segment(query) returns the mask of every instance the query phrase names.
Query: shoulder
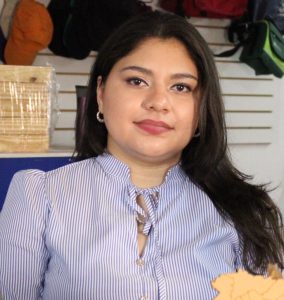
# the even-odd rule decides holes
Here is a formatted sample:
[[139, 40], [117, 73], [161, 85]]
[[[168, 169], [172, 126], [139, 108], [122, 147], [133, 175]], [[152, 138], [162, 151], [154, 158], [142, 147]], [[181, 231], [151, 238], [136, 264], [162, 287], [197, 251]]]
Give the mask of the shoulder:
[[12, 179], [11, 183], [9, 187], [9, 192], [17, 191], [19, 192], [23, 192], [30, 189], [34, 188], [44, 183], [46, 176], [45, 172], [40, 170], [34, 169], [29, 169], [27, 170], [22, 170], [15, 173]]
[[56, 169], [46, 172], [46, 178], [47, 182], [51, 182], [55, 183], [58, 181], [62, 181], [63, 179], [66, 185], [68, 182], [77, 181], [83, 181], [95, 178], [99, 176], [102, 171], [101, 165], [97, 162], [97, 158], [90, 158], [80, 161], [71, 163]]
[[199, 201], [203, 201], [211, 203], [212, 202], [209, 196], [208, 195], [200, 185], [195, 182], [189, 177], [187, 175], [186, 182], [187, 186], [189, 195], [194, 199], [198, 199]]
[[187, 195], [188, 196], [191, 207], [195, 212], [197, 214], [201, 214], [204, 219], [208, 222], [224, 224], [228, 225], [230, 227], [234, 227], [232, 222], [230, 218], [225, 218], [224, 216], [217, 207], [215, 203], [215, 199], [212, 199], [206, 192], [202, 187], [195, 183], [189, 178], [187, 180], [188, 184]]
[[26, 193], [31, 191], [35, 191], [41, 189], [45, 190], [47, 185], [59, 183], [58, 184], [65, 180], [65, 184], [73, 180], [83, 180], [90, 176], [90, 175], [98, 172], [100, 168], [96, 161], [95, 157], [78, 162], [74, 162], [56, 169], [49, 171], [44, 171], [37, 169], [28, 169], [19, 171], [15, 173], [11, 181], [9, 188], [9, 192], [16, 193]]
[[97, 165], [96, 160], [97, 162], [97, 158], [93, 157], [94, 158], [90, 158], [78, 161], [72, 162], [63, 166], [52, 170], [47, 172], [47, 174], [53, 175], [53, 174], [65, 172], [77, 172], [81, 170], [81, 169], [92, 168], [96, 166]]
[[21, 185], [24, 183], [29, 184], [29, 182], [33, 181], [37, 182], [38, 181], [48, 180], [54, 177], [59, 177], [74, 174], [74, 175], [79, 174], [83, 171], [85, 171], [89, 169], [93, 169], [95, 168], [97, 164], [96, 165], [95, 159], [88, 159], [78, 162], [74, 162], [58, 168], [54, 169], [50, 171], [43, 171], [39, 169], [28, 169], [17, 171], [14, 175], [12, 179], [12, 184], [16, 185], [20, 183]]
[[[38, 216], [38, 220], [44, 220], [47, 215], [49, 203], [47, 201], [45, 184], [46, 178], [46, 173], [42, 171], [34, 169], [18, 171], [13, 177], [9, 187], [3, 207], [1, 211], [1, 221], [8, 219], [14, 220], [15, 225], [17, 223], [20, 217], [33, 220]], [[14, 219], [16, 214], [18, 219]]]

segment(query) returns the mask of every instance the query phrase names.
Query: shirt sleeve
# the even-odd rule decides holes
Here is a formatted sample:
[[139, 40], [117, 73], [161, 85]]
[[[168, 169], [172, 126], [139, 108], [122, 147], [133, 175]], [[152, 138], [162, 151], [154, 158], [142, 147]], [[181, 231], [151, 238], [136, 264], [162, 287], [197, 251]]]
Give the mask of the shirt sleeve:
[[46, 174], [38, 170], [30, 170], [26, 171], [21, 171], [15, 174], [11, 182], [3, 208], [0, 215], [0, 294], [5, 300], [14, 299], [27, 299], [31, 300], [40, 298], [43, 291], [44, 277], [49, 257], [45, 244], [45, 238], [46, 224], [48, 220], [49, 205], [47, 200], [45, 188]]

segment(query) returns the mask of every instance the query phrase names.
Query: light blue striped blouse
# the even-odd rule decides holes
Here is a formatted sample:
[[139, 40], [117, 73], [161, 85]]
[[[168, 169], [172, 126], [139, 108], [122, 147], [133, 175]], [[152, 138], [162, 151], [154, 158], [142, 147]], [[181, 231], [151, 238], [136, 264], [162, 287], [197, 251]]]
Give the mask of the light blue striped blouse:
[[[146, 189], [138, 189], [132, 184], [128, 167], [109, 154], [105, 154], [98, 157], [71, 164], [46, 173], [38, 170], [19, 171], [13, 178], [0, 218], [0, 290], [5, 300], [12, 299], [30, 300], [35, 299], [69, 299], [83, 300], [87, 299], [160, 300], [168, 299], [177, 300], [203, 300], [213, 299], [217, 293], [211, 286], [211, 281], [223, 273], [232, 272], [241, 267], [238, 235], [234, 227], [223, 220], [206, 194], [189, 180], [178, 164], [169, 170], [163, 183], [158, 187]], [[135, 199], [139, 193], [143, 195], [149, 212], [148, 227], [148, 241], [142, 258], [138, 254], [137, 231], [137, 214], [142, 212]]]

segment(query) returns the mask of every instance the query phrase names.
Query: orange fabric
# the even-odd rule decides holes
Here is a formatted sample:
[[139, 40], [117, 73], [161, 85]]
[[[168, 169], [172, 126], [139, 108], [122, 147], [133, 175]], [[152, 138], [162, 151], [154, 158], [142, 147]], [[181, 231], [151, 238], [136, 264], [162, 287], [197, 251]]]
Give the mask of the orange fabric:
[[13, 18], [11, 31], [4, 51], [5, 63], [13, 65], [31, 65], [39, 51], [47, 47], [52, 38], [53, 30], [53, 24], [48, 11], [44, 5], [33, 0], [20, 0], [18, 4]]

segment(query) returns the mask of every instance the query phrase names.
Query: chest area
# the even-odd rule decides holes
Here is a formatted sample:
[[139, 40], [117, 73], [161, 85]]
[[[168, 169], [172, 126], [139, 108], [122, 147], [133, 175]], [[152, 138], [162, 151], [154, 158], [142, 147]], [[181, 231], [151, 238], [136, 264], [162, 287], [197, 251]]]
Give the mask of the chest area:
[[[90, 208], [82, 213], [67, 214], [60, 210], [54, 211], [49, 221], [47, 232], [47, 244], [51, 257], [49, 267], [51, 278], [61, 277], [70, 282], [84, 284], [89, 283], [90, 289], [103, 293], [102, 286], [99, 282], [103, 280], [106, 285], [115, 286], [114, 282], [119, 282], [117, 289], [139, 288], [143, 282], [145, 287], [156, 295], [160, 282], [174, 299], [194, 299], [192, 293], [198, 293], [194, 285], [200, 285], [208, 287], [208, 293], [212, 293], [210, 282], [222, 273], [235, 271], [236, 265], [236, 254], [238, 246], [238, 240], [234, 228], [216, 218], [209, 217], [197, 209], [174, 203], [155, 210], [155, 222], [150, 230], [142, 255], [139, 250], [139, 242], [137, 232], [137, 212], [125, 203], [117, 207], [107, 206], [103, 208], [95, 209]], [[199, 294], [198, 299], [204, 299]], [[162, 275], [157, 278], [159, 271]]]

